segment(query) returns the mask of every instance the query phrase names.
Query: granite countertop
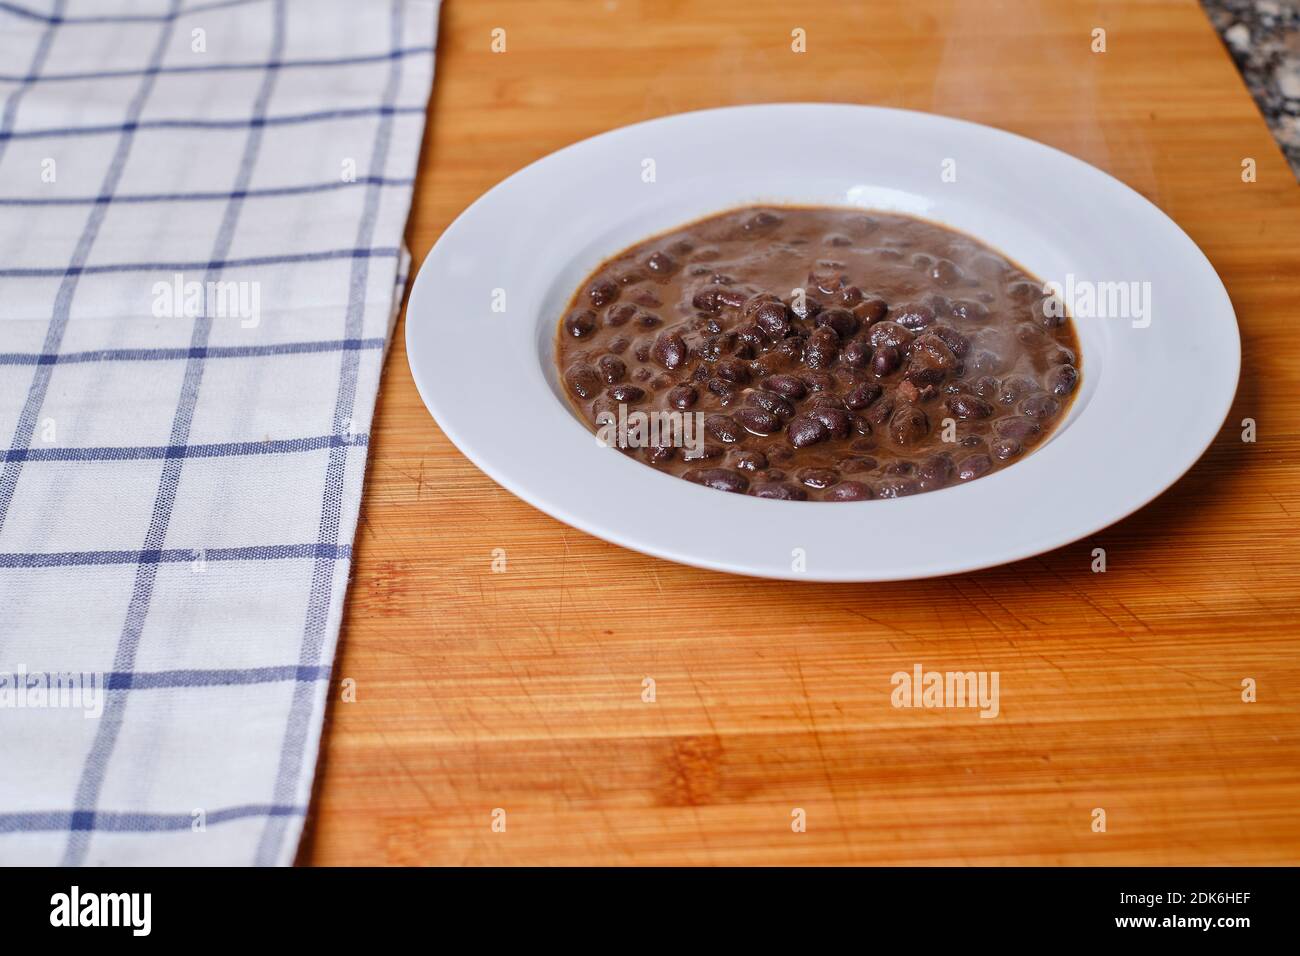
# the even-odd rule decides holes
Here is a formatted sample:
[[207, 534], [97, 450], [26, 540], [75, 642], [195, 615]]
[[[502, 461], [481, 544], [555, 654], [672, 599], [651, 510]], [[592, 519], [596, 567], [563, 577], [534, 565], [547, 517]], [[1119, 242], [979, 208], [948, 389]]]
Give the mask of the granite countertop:
[[1300, 0], [1201, 0], [1202, 6], [1225, 43], [1262, 113], [1296, 174], [1300, 179]]

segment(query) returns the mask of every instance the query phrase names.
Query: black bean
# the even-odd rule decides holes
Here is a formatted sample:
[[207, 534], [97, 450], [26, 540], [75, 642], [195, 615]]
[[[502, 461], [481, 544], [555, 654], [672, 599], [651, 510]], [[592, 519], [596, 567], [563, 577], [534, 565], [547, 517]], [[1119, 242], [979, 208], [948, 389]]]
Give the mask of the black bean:
[[783, 217], [767, 210], [763, 210], [756, 213], [745, 221], [742, 228], [748, 231], [768, 230], [778, 225], [783, 221]]
[[653, 273], [663, 276], [669, 275], [678, 268], [677, 264], [673, 258], [664, 252], [658, 251], [649, 256], [646, 262], [646, 267]]
[[566, 332], [574, 338], [580, 338], [590, 334], [596, 329], [597, 319], [595, 313], [589, 310], [584, 310], [571, 313], [566, 319], [564, 325]]
[[626, 375], [626, 364], [621, 360], [609, 354], [600, 358], [597, 363], [597, 367], [602, 378], [609, 384], [615, 384], [621, 381]]
[[715, 489], [735, 493], [743, 493], [747, 490], [749, 482], [745, 476], [733, 471], [722, 468], [709, 468], [705, 469], [692, 469], [683, 474], [684, 479]]
[[924, 411], [912, 405], [904, 404], [897, 409], [889, 421], [889, 430], [891, 438], [898, 444], [910, 444], [925, 436], [929, 430], [929, 421]]
[[916, 340], [911, 348], [906, 377], [917, 386], [936, 385], [942, 382], [946, 373], [955, 370], [958, 361], [946, 344], [938, 337], [927, 333]]
[[865, 300], [854, 308], [854, 312], [868, 325], [882, 321], [885, 317], [888, 311], [887, 303], [882, 299], [877, 297], [872, 297]]
[[617, 300], [621, 291], [617, 284], [607, 279], [601, 279], [592, 283], [588, 290], [589, 297], [594, 306], [600, 308]]
[[815, 268], [809, 272], [808, 281], [821, 292], [838, 298], [840, 290], [847, 282], [847, 275], [843, 274], [844, 263], [830, 260], [820, 260]]
[[789, 337], [780, 342], [773, 351], [783, 356], [790, 363], [796, 363], [802, 360], [804, 340], [798, 337]]
[[610, 307], [606, 313], [606, 324], [611, 327], [618, 327], [624, 325], [636, 316], [638, 312], [637, 307], [629, 303], [620, 303]]
[[1042, 420], [1051, 418], [1060, 410], [1060, 403], [1054, 398], [1048, 395], [1042, 394], [1028, 397], [1021, 402], [1019, 408], [1020, 413], [1032, 419]]
[[[747, 296], [739, 290], [722, 288], [717, 291], [717, 299], [721, 304], [735, 308], [740, 308], [746, 300]], [[731, 282], [729, 278], [714, 275], [714, 282], [724, 281]]]
[[754, 485], [753, 493], [754, 497], [782, 500], [802, 501], [807, 499], [807, 493], [802, 489], [777, 482], [767, 482]]
[[804, 397], [807, 393], [807, 389], [804, 383], [797, 377], [785, 374], [770, 376], [761, 383], [765, 390], [776, 393], [784, 397], [797, 400]]
[[886, 376], [897, 370], [901, 362], [901, 356], [899, 350], [891, 345], [878, 348], [872, 360], [872, 371], [878, 376]]
[[726, 381], [742, 385], [747, 384], [750, 378], [749, 368], [743, 362], [733, 359], [718, 362], [715, 367], [715, 374]]
[[992, 467], [992, 460], [985, 454], [975, 454], [963, 459], [958, 466], [958, 479], [962, 481], [968, 481], [982, 476], [990, 471]]
[[715, 287], [707, 287], [695, 293], [692, 299], [692, 305], [701, 312], [710, 313], [718, 313], [724, 305], [718, 297], [719, 289]]
[[856, 411], [868, 407], [879, 398], [884, 391], [880, 385], [873, 383], [862, 383], [851, 390], [845, 395], [844, 402], [848, 408]]
[[1059, 298], [1052, 296], [1048, 296], [1031, 305], [1031, 313], [1038, 324], [1045, 329], [1053, 329], [1065, 323], [1068, 318], [1067, 310]]
[[822, 369], [827, 368], [833, 363], [838, 351], [838, 338], [833, 330], [827, 328], [823, 328], [815, 331], [810, 337], [804, 353], [805, 362], [811, 369]]
[[807, 387], [814, 392], [833, 389], [836, 383], [833, 375], [826, 371], [822, 370], [809, 370], [801, 377]]
[[882, 498], [894, 498], [907, 496], [915, 494], [922, 490], [919, 483], [916, 479], [900, 478], [893, 478], [880, 481], [876, 488], [876, 496]]
[[1029, 349], [1038, 350], [1045, 346], [1048, 336], [1046, 332], [1032, 324], [1022, 323], [1015, 330], [1017, 340]]
[[840, 359], [843, 365], [853, 368], [865, 368], [871, 358], [871, 347], [861, 340], [856, 339], [847, 343], [840, 355]]
[[706, 461], [721, 458], [725, 452], [725, 447], [710, 443], [706, 443], [698, 449], [684, 447], [680, 449], [680, 456], [683, 461]]
[[929, 332], [945, 343], [954, 356], [961, 358], [969, 352], [970, 342], [967, 337], [948, 326], [935, 325]]
[[835, 470], [820, 468], [809, 468], [799, 471], [796, 475], [797, 480], [809, 487], [820, 489], [828, 487], [839, 480], [839, 475]]
[[932, 323], [935, 318], [934, 310], [927, 305], [919, 303], [908, 303], [891, 307], [890, 314], [891, 321], [910, 330], [918, 330]]
[[625, 384], [611, 386], [606, 392], [606, 395], [613, 400], [629, 404], [640, 402], [645, 396], [645, 390], [637, 386]]
[[935, 262], [929, 273], [931, 278], [941, 286], [951, 286], [956, 284], [964, 278], [964, 274], [956, 264], [946, 259], [941, 259]]
[[794, 406], [788, 401], [780, 396], [764, 391], [756, 390], [750, 392], [747, 397], [747, 403], [781, 418], [790, 418], [794, 413]]
[[686, 344], [681, 335], [675, 332], [666, 332], [660, 334], [656, 339], [651, 354], [655, 361], [667, 369], [672, 370], [679, 368], [686, 360], [689, 354]]
[[894, 407], [894, 403], [890, 400], [885, 400], [871, 406], [865, 416], [872, 425], [883, 425], [889, 420], [893, 413]]
[[1014, 439], [1006, 439], [997, 442], [993, 445], [991, 450], [996, 457], [1002, 460], [1007, 460], [1020, 454], [1022, 450], [1020, 442]]
[[713, 336], [706, 340], [702, 355], [706, 361], [713, 362], [733, 352], [739, 343], [739, 336], [733, 332], [724, 332]]
[[824, 308], [823, 304], [814, 297], [806, 294], [802, 296], [792, 296], [791, 301], [787, 304], [789, 308], [798, 318], [805, 319], [812, 318]]
[[983, 323], [989, 319], [989, 311], [985, 306], [978, 302], [970, 300], [958, 300], [951, 303], [949, 314], [955, 318], [974, 323]]
[[1026, 280], [1021, 280], [1007, 284], [1006, 290], [1009, 297], [1018, 301], [1025, 302], [1034, 301], [1042, 297], [1043, 293], [1040, 285]]
[[917, 470], [917, 476], [924, 486], [923, 490], [930, 490], [944, 486], [950, 481], [955, 469], [952, 457], [946, 453], [939, 453], [926, 459]]
[[600, 387], [600, 380], [595, 370], [588, 365], [579, 363], [571, 366], [565, 373], [565, 380], [571, 390], [580, 397], [585, 399], [593, 397], [598, 391]]
[[828, 308], [817, 314], [814, 321], [817, 328], [828, 328], [834, 331], [839, 339], [848, 339], [859, 328], [859, 321], [853, 313], [843, 308]]
[[1046, 383], [1052, 394], [1059, 396], [1066, 396], [1072, 393], [1077, 385], [1079, 373], [1073, 364], [1061, 364], [1048, 373]]
[[727, 454], [728, 460], [732, 467], [741, 470], [755, 472], [768, 468], [768, 458], [762, 453], [757, 451], [744, 449], [734, 449]]
[[775, 339], [784, 338], [790, 332], [790, 326], [785, 305], [779, 302], [765, 302], [759, 306], [754, 315], [754, 320], [758, 326]]
[[925, 303], [932, 309], [936, 316], [946, 316], [950, 314], [951, 308], [951, 302], [947, 297], [940, 294], [931, 294], [926, 298]]
[[948, 371], [954, 370], [959, 363], [955, 354], [942, 337], [931, 332], [927, 332], [917, 338], [913, 344], [911, 354], [914, 361], [919, 359], [923, 361], [926, 367], [933, 367]]
[[707, 380], [706, 386], [708, 390], [719, 397], [721, 404], [728, 405], [733, 402], [737, 394], [738, 387], [732, 383], [720, 378], [712, 377]]
[[808, 402], [809, 409], [816, 408], [835, 408], [843, 411], [847, 411], [847, 407], [842, 398], [832, 392], [824, 391], [819, 391], [810, 398]]
[[878, 465], [877, 459], [867, 457], [860, 457], [848, 456], [838, 460], [837, 465], [841, 472], [848, 474], [864, 472], [874, 470]]
[[958, 395], [950, 398], [945, 402], [947, 408], [955, 418], [966, 420], [981, 419], [989, 418], [993, 412], [993, 406], [982, 399], [966, 395]]
[[696, 389], [688, 385], [678, 385], [669, 391], [667, 398], [670, 405], [679, 410], [687, 409], [694, 405], [698, 399], [698, 393]]
[[764, 349], [769, 343], [769, 337], [758, 326], [753, 324], [740, 327], [735, 331], [742, 346], [747, 346], [754, 352]]
[[849, 414], [841, 409], [830, 407], [813, 407], [806, 412], [807, 416], [821, 423], [832, 437], [839, 439], [847, 437], [850, 429], [851, 422]]
[[883, 321], [871, 326], [868, 336], [870, 344], [875, 348], [890, 347], [901, 348], [911, 344], [914, 338], [912, 332], [900, 325], [892, 321]]
[[830, 438], [830, 430], [821, 420], [806, 414], [795, 417], [790, 423], [787, 429], [787, 436], [790, 444], [797, 448], [805, 447]]
[[826, 500], [841, 501], [854, 501], [871, 499], [874, 495], [870, 486], [860, 481], [849, 480], [840, 482], [830, 489], [826, 496]]
[[705, 429], [720, 441], [730, 444], [738, 441], [744, 436], [744, 431], [739, 423], [732, 417], [728, 415], [708, 415], [705, 420]]
[[734, 417], [746, 430], [757, 435], [764, 436], [772, 434], [780, 429], [780, 422], [777, 416], [763, 409], [750, 407], [740, 409], [736, 412]]
[[998, 395], [997, 401], [1005, 405], [1014, 405], [1023, 397], [1038, 391], [1039, 387], [1036, 382], [1022, 376], [1012, 376], [1003, 380], [1001, 390]]
[[970, 358], [967, 364], [969, 369], [976, 373], [997, 373], [1003, 370], [1005, 363], [999, 355], [991, 350], [981, 349]]
[[1029, 418], [1017, 417], [1009, 417], [998, 420], [995, 424], [995, 431], [1000, 437], [1014, 439], [1021, 441], [1040, 434], [1042, 430], [1041, 425]]

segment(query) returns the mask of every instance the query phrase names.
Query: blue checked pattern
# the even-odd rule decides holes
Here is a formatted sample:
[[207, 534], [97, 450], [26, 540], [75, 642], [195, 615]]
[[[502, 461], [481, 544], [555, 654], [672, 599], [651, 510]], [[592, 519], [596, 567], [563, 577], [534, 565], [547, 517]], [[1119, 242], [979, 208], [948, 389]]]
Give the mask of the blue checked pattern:
[[[378, 379], [409, 262], [401, 245], [432, 79], [438, 0], [0, 0], [0, 521], [0, 864], [285, 864], [292, 861], [309, 799], [348, 575]], [[102, 694], [101, 713], [31, 702], [31, 674], [96, 674]]]

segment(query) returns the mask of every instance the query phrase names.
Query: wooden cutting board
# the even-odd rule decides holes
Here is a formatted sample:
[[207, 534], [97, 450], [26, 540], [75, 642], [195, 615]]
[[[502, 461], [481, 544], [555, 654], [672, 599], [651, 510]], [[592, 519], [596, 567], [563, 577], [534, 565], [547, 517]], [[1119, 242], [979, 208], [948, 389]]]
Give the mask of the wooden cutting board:
[[[1230, 417], [1201, 463], [1156, 502], [1099, 535], [1031, 560], [970, 575], [884, 586], [767, 582], [684, 568], [609, 545], [542, 515], [493, 483], [456, 451], [425, 410], [412, 383], [400, 324], [386, 367], [318, 786], [301, 861], [320, 864], [1251, 864], [1300, 862], [1300, 191], [1214, 31], [1194, 0], [1092, 4], [1023, 0], [793, 4], [785, 2], [449, 2], [444, 4], [434, 96], [408, 238], [417, 264], [455, 215], [508, 174], [564, 145], [618, 126], [682, 110], [767, 101], [839, 101], [915, 108], [983, 122], [1052, 144], [1111, 173], [1161, 206], [1203, 249], [1227, 283], [1243, 336], [1242, 383]], [[891, 706], [891, 674], [923, 670], [999, 672], [1000, 714]], [[1170, 403], [1168, 428], [1179, 428], [1177, 396], [1149, 396]], [[1242, 442], [1242, 419], [1256, 421], [1257, 441]], [[342, 702], [342, 680], [355, 681], [355, 702]], [[1095, 547], [1106, 551], [1105, 573], [1093, 572]], [[506, 52], [492, 52], [495, 28], [504, 29]], [[1105, 30], [1106, 52], [1093, 52], [1095, 28]], [[792, 51], [793, 31], [802, 29], [807, 52]], [[495, 549], [504, 550], [507, 571], [493, 573]]]

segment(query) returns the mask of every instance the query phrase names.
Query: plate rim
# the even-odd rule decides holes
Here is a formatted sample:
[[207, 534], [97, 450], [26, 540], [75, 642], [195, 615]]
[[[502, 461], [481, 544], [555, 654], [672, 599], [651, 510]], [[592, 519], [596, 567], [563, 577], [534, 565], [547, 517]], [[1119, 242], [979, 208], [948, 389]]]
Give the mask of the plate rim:
[[[862, 583], [923, 579], [972, 572], [1024, 560], [1077, 542], [1129, 517], [1166, 492], [1199, 462], [1221, 431], [1239, 388], [1241, 369], [1240, 327], [1227, 289], [1207, 255], [1168, 214], [1123, 181], [1065, 151], [1006, 129], [937, 113], [851, 103], [779, 102], [708, 108], [660, 116], [595, 134], [542, 156], [501, 180], [471, 203], [443, 230], [420, 266], [407, 306], [406, 333], [407, 358], [421, 401], [442, 430], [462, 454], [497, 483], [533, 507], [577, 529], [630, 550], [698, 568], [764, 579]], [[452, 416], [438, 414], [442, 403], [432, 396], [419, 360], [421, 331], [436, 320], [430, 315], [420, 320], [431, 265], [457, 233], [491, 198], [546, 163], [557, 163], [599, 141], [710, 114], [768, 111], [774, 110], [855, 111], [899, 116], [902, 120], [955, 124], [983, 137], [991, 133], [1016, 143], [1018, 147], [1041, 151], [1114, 187], [1145, 216], [1155, 215], [1155, 221], [1182, 237], [1197, 257], [1196, 271], [1216, 284], [1224, 309], [1221, 332], [1232, 348], [1231, 385], [1223, 389], [1222, 408], [1204, 414], [1205, 436], [1197, 440], [1195, 453], [1178, 456], [1188, 459], [1133, 499], [1094, 522], [1064, 531], [1040, 532], [1012, 551], [988, 548], [986, 559], [936, 560], [924, 571], [866, 573], [860, 568], [821, 567], [805, 570], [760, 569], [737, 559], [717, 559], [646, 542], [624, 533], [624, 529], [594, 520], [544, 495], [475, 452], [473, 436], [464, 436]], [[1051, 443], [1046, 441], [1019, 463], [969, 485], [950, 487], [910, 498], [834, 504], [835, 509], [886, 507], [893, 501], [928, 499], [964, 488], [982, 486], [1024, 466]], [[711, 489], [700, 489], [619, 455], [621, 463], [703, 494], [722, 495]], [[830, 503], [763, 501], [764, 509], [832, 508]], [[1015, 259], [1016, 250], [1004, 250], [975, 234], [976, 239]], [[1068, 430], [1063, 428], [1052, 434], [1053, 440]], [[737, 205], [723, 202], [718, 211]]]

